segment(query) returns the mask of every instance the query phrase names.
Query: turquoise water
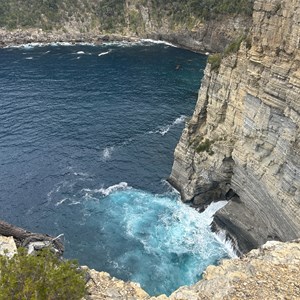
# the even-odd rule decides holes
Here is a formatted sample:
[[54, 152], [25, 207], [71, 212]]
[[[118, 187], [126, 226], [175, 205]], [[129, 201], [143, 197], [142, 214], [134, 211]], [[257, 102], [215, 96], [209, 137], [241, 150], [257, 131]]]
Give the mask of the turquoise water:
[[170, 293], [180, 286], [194, 283], [208, 264], [214, 263], [228, 255], [226, 249], [208, 229], [212, 214], [217, 207], [201, 214], [181, 203], [178, 195], [164, 182], [171, 170], [174, 149], [184, 126], [185, 118], [192, 114], [207, 58], [195, 53], [165, 45], [145, 42], [133, 45], [124, 43], [95, 46], [88, 45], [66, 46], [56, 45], [0, 49], [0, 146], [0, 218], [35, 231], [57, 235], [63, 233], [66, 249], [65, 256], [79, 259], [80, 263], [109, 273], [122, 279], [138, 281], [149, 294]]

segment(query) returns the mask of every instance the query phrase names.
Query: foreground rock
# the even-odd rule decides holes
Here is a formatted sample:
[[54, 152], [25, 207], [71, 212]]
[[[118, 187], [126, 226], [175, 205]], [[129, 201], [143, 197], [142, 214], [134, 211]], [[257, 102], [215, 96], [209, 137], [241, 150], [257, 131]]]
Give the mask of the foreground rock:
[[300, 16], [300, 1], [256, 0], [254, 4], [253, 24], [248, 36], [242, 43], [239, 50], [233, 46], [227, 53], [218, 67], [219, 58], [215, 56], [215, 63], [207, 66], [193, 117], [187, 125], [175, 150], [175, 158], [170, 181], [180, 191], [184, 201], [193, 201], [194, 205], [204, 206], [213, 200], [228, 199], [229, 203], [215, 215], [213, 228], [218, 231], [224, 229], [233, 241], [237, 242], [239, 249], [244, 253], [263, 244], [268, 240], [278, 240], [285, 241], [295, 239], [300, 237], [300, 70], [300, 50], [299, 46]]
[[0, 255], [5, 255], [10, 258], [17, 252], [17, 248], [14, 240], [12, 236], [8, 237], [0, 235]]
[[[123, 281], [110, 276], [108, 273], [95, 271], [96, 270], [89, 270], [89, 274], [90, 278], [87, 284], [89, 295], [85, 298], [88, 300], [97, 300], [108, 299], [123, 300], [143, 299], [150, 299], [149, 295], [136, 283], [128, 282]], [[83, 268], [88, 270], [87, 268], [83, 266]]]
[[89, 295], [86, 299], [93, 299], [97, 300], [108, 299], [128, 299], [132, 300], [136, 299], [141, 300], [149, 299], [154, 300], [189, 300], [250, 299], [256, 300], [266, 299], [270, 300], [274, 299], [300, 299], [300, 240], [288, 243], [274, 242], [269, 242], [257, 250], [253, 250], [245, 256], [240, 259], [236, 259], [224, 260], [220, 266], [209, 266], [205, 272], [204, 279], [192, 286], [188, 287], [182, 287], [177, 290], [169, 297], [162, 295], [158, 297], [151, 297], [136, 284], [119, 280], [112, 277], [106, 273], [93, 270], [89, 271], [91, 278], [87, 283]]
[[30, 254], [36, 250], [40, 250], [43, 248], [50, 248], [61, 257], [64, 251], [64, 246], [62, 242], [59, 237], [53, 237], [46, 234], [34, 233], [28, 231], [21, 228], [8, 223], [4, 221], [0, 220], [0, 236], [8, 237], [8, 240], [12, 238], [18, 247], [23, 247], [27, 248]]

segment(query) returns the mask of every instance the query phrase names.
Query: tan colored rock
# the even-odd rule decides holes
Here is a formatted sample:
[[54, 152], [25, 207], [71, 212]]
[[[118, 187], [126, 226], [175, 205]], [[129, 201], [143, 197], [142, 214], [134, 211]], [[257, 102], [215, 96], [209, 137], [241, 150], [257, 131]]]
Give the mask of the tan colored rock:
[[110, 276], [108, 273], [102, 272], [98, 272], [92, 269], [93, 270], [88, 270], [90, 277], [89, 282], [88, 280], [87, 285], [89, 296], [85, 298], [88, 300], [94, 300], [111, 299], [118, 300], [116, 299], [125, 300], [133, 300], [137, 299], [140, 300], [149, 299], [150, 297], [140, 286], [139, 284], [131, 282], [125, 282]]
[[10, 237], [0, 236], [0, 255], [5, 255], [10, 258], [17, 252], [17, 248], [14, 240], [13, 237]]

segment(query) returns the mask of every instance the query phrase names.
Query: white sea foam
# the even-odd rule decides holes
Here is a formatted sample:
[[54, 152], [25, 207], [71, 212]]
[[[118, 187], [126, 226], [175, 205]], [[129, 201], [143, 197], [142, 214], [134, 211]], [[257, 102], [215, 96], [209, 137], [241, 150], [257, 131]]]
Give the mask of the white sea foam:
[[[86, 42], [73, 43], [67, 42], [61, 42], [39, 43], [35, 42], [33, 43], [26, 43], [18, 45], [11, 45], [4, 47], [7, 48], [21, 48], [29, 50], [35, 47], [40, 47], [51, 46], [55, 47], [60, 46], [74, 46], [78, 45], [85, 46], [96, 46], [96, 43]], [[173, 44], [166, 41], [161, 40], [145, 39], [140, 39], [142, 40], [132, 41], [116, 41], [103, 43], [102, 45], [107, 46], [112, 45], [122, 47], [129, 47], [133, 46], [142, 45], [163, 44], [167, 46], [176, 47], [178, 47], [177, 46]]]
[[161, 40], [145, 39], [141, 39], [142, 44], [143, 43], [158, 44], [163, 44], [169, 46], [178, 48], [177, 47], [177, 46], [173, 44], [166, 41]]
[[109, 51], [100, 53], [98, 55], [99, 57], [102, 56], [109, 54], [111, 51], [110, 49]]
[[98, 193], [102, 194], [103, 196], [107, 196], [111, 194], [113, 192], [119, 191], [121, 190], [130, 189], [130, 188], [126, 182], [120, 182], [120, 183], [110, 186], [107, 188], [93, 189], [94, 190], [88, 189], [82, 189], [82, 191], [86, 192], [86, 196], [90, 197], [95, 194]]
[[107, 147], [102, 151], [101, 155], [102, 161], [107, 161], [111, 159], [112, 154], [114, 150], [114, 149], [113, 145], [112, 147]]
[[112, 45], [113, 46], [124, 47], [128, 47], [140, 45], [145, 45], [145, 46], [149, 45], [158, 44], [162, 44], [173, 47], [177, 47], [177, 46], [173, 44], [166, 41], [161, 40], [145, 39], [140, 39], [142, 40], [132, 41], [125, 41], [127, 40], [121, 41], [115, 41], [103, 43], [103, 45], [108, 46]]
[[[31, 43], [27, 43], [16, 45], [11, 45], [4, 47], [7, 48], [20, 48], [29, 50], [35, 47], [39, 47], [52, 46], [56, 47], [57, 46], [74, 46], [76, 45], [75, 43], [65, 42], [53, 42], [49, 43], [45, 42], [46, 43], [40, 43], [35, 42]], [[77, 45], [82, 45], [84, 45], [85, 44], [77, 43]]]
[[31, 60], [34, 58], [32, 57], [27, 57], [24, 59]]
[[85, 52], [83, 51], [80, 51], [76, 52], [76, 54], [85, 54]]
[[151, 131], [147, 132], [150, 134], [154, 133], [158, 133], [162, 135], [163, 136], [170, 131], [170, 129], [179, 124], [181, 124], [185, 122], [186, 117], [185, 115], [181, 115], [181, 116], [177, 118], [170, 124], [163, 126], [159, 127], [159, 129], [155, 131]]
[[119, 184], [113, 185], [105, 189], [103, 188], [102, 188], [98, 191], [103, 194], [105, 196], [107, 196], [113, 192], [126, 189], [128, 188], [128, 184], [125, 182], [120, 182]]
[[73, 175], [78, 176], [89, 177], [89, 174], [88, 173], [80, 172], [74, 172]]
[[73, 201], [67, 205], [69, 205], [69, 206], [81, 204], [81, 202], [79, 201]]
[[55, 206], [58, 206], [64, 203], [68, 198], [64, 198], [62, 199], [55, 204]]
[[218, 233], [215, 233], [216, 238], [224, 247], [227, 251], [228, 255], [232, 258], [234, 258], [238, 257], [238, 256], [234, 248], [233, 242], [226, 238], [226, 231], [222, 230], [219, 230]]

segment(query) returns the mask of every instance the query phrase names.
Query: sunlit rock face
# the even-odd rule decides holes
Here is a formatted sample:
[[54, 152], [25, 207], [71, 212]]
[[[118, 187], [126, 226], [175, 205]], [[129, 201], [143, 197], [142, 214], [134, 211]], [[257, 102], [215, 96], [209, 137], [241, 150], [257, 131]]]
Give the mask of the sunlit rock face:
[[299, 1], [258, 1], [254, 4], [253, 25], [248, 36], [241, 44], [239, 51], [230, 54], [223, 58], [220, 67], [212, 70], [210, 63], [206, 69], [194, 114], [184, 131], [175, 151], [175, 157], [170, 182], [179, 189], [184, 201], [192, 200], [196, 205], [205, 205], [210, 201], [227, 198], [230, 202], [216, 214], [213, 226], [215, 230], [226, 228], [229, 236], [238, 243], [241, 252], [245, 252], [272, 239], [285, 241], [299, 237], [300, 221], [300, 129], [300, 65], [299, 32], [300, 6]]

